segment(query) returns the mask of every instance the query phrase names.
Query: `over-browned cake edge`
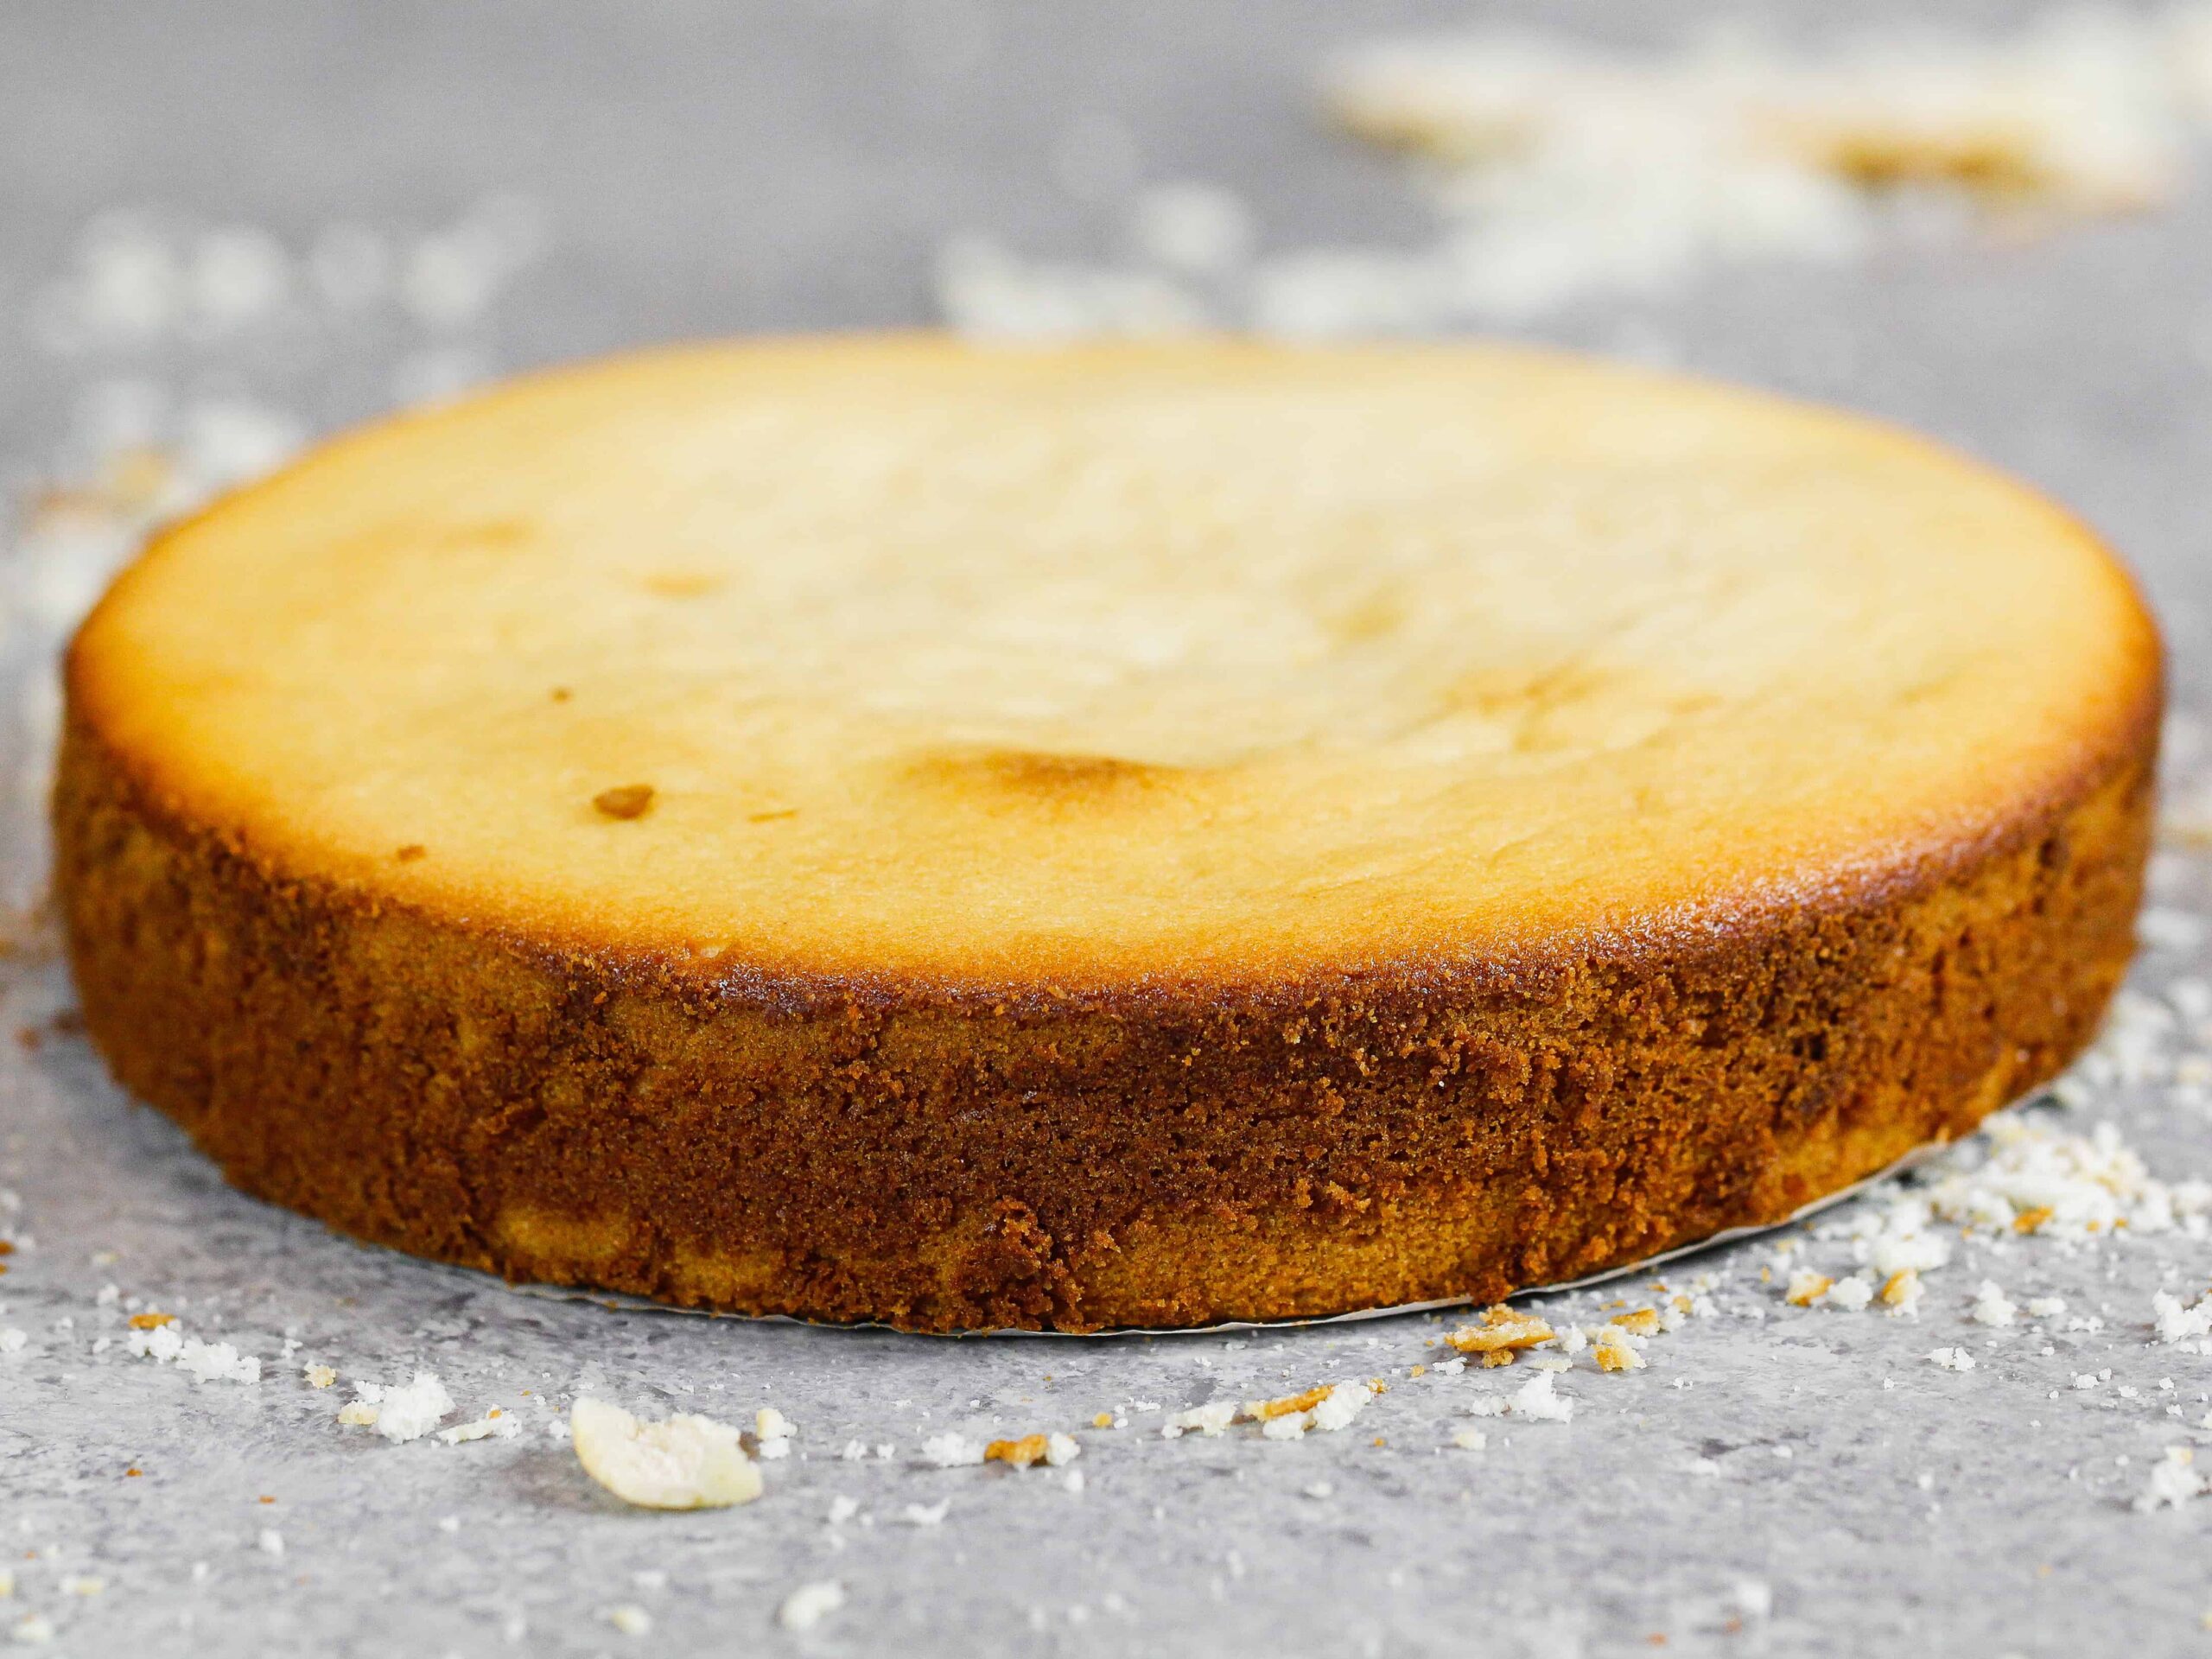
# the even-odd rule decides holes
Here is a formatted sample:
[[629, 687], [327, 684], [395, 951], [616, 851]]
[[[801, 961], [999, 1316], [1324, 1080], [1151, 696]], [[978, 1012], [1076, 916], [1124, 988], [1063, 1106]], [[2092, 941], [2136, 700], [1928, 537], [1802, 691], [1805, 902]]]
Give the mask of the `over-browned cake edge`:
[[521, 1279], [595, 1286], [700, 1306], [944, 1330], [1019, 1326], [1078, 1330], [1313, 1315], [1459, 1295], [1484, 1299], [1630, 1261], [1730, 1226], [1771, 1221], [1980, 1117], [2055, 1075], [2087, 1042], [2127, 962], [2149, 835], [2160, 690], [2155, 660], [2122, 729], [2046, 800], [2024, 806], [2004, 832], [1858, 890], [1519, 961], [1406, 963], [1294, 983], [1009, 989], [780, 979], [535, 944], [296, 876], [167, 810], [71, 705], [54, 803], [58, 887], [88, 1031], [124, 1084], [178, 1121], [238, 1186], [368, 1240]]

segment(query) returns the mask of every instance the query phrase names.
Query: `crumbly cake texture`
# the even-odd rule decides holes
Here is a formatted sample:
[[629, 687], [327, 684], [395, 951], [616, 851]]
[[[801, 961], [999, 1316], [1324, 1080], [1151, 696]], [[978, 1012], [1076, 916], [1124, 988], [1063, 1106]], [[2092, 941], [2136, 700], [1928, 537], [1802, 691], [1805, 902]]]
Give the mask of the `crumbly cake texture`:
[[550, 374], [350, 436], [156, 538], [73, 641], [54, 811], [58, 884], [87, 1027], [123, 1084], [179, 1121], [239, 1186], [370, 1240], [505, 1274], [722, 1309], [947, 1329], [1187, 1325], [1508, 1294], [1789, 1213], [2048, 1080], [2088, 1039], [2132, 949], [2162, 693], [2157, 635], [2126, 576], [2063, 512], [1985, 469], [1875, 424], [1745, 392], [1557, 357], [1479, 347], [1302, 351], [1234, 344], [976, 351], [922, 337], [757, 344], [652, 354]]

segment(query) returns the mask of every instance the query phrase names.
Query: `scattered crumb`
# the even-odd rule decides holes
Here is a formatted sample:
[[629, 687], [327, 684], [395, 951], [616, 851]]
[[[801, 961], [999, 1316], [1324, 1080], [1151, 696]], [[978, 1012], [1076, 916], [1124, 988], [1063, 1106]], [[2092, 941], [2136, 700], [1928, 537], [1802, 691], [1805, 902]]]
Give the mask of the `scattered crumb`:
[[2181, 1508], [2190, 1500], [2212, 1489], [2212, 1484], [2196, 1469], [2194, 1449], [2183, 1445], [2167, 1447], [2163, 1459], [2153, 1465], [2143, 1492], [2133, 1501], [2134, 1509], [2147, 1513], [2163, 1507]]
[[1983, 1280], [1979, 1285], [1970, 1316], [1976, 1323], [1993, 1327], [2007, 1327], [2014, 1323], [2018, 1309], [1993, 1281]]
[[835, 1581], [819, 1581], [803, 1585], [786, 1597], [778, 1610], [777, 1621], [785, 1629], [795, 1630], [809, 1630], [843, 1607], [847, 1599], [842, 1586]]
[[2162, 1343], [2171, 1344], [2212, 1335], [2212, 1292], [2206, 1293], [2193, 1304], [2185, 1305], [2174, 1294], [2163, 1290], [2155, 1293], [2152, 1300], [2156, 1333]]
[[1863, 1274], [1855, 1274], [1836, 1280], [1830, 1287], [1825, 1299], [1826, 1306], [1847, 1312], [1859, 1312], [1866, 1308], [1874, 1299], [1875, 1294], [1872, 1282]]
[[1919, 1270], [1905, 1266], [1891, 1274], [1883, 1285], [1879, 1298], [1894, 1317], [1916, 1317], [1924, 1291]]
[[445, 1444], [453, 1445], [490, 1438], [511, 1439], [521, 1433], [520, 1421], [496, 1408], [489, 1408], [481, 1419], [439, 1430], [436, 1437]]
[[1046, 1459], [1048, 1437], [1039, 1432], [1018, 1439], [1002, 1439], [991, 1441], [985, 1447], [983, 1456], [985, 1461], [1001, 1461], [1016, 1467], [1025, 1468]]
[[934, 1466], [943, 1468], [982, 1464], [987, 1454], [984, 1444], [954, 1433], [948, 1432], [925, 1440], [919, 1453], [923, 1461]]
[[1172, 1414], [1162, 1426], [1162, 1438], [1175, 1439], [1187, 1433], [1197, 1433], [1209, 1438], [1220, 1436], [1236, 1419], [1238, 1408], [1235, 1402], [1215, 1401]]
[[1823, 1299], [1835, 1282], [1833, 1278], [1808, 1268], [1801, 1268], [1792, 1272], [1788, 1283], [1785, 1299], [1790, 1305], [1808, 1308]]
[[758, 1466], [745, 1456], [737, 1429], [702, 1416], [681, 1414], [658, 1422], [642, 1421], [620, 1408], [593, 1399], [579, 1398], [571, 1411], [570, 1421], [577, 1458], [591, 1478], [623, 1501], [642, 1507], [668, 1510], [718, 1508], [751, 1502], [761, 1494], [762, 1484]]
[[1644, 1367], [1648, 1362], [1635, 1345], [1636, 1338], [1617, 1323], [1599, 1327], [1592, 1334], [1592, 1356], [1600, 1370], [1610, 1373], [1624, 1372]]
[[755, 1430], [759, 1457], [764, 1460], [777, 1460], [788, 1456], [791, 1441], [798, 1433], [796, 1425], [775, 1407], [760, 1408], [756, 1413]]
[[1460, 1353], [1480, 1355], [1485, 1366], [1510, 1364], [1518, 1352], [1553, 1341], [1556, 1333], [1544, 1319], [1499, 1304], [1484, 1310], [1481, 1324], [1463, 1326], [1446, 1336], [1446, 1340]]
[[355, 1399], [340, 1410], [339, 1422], [350, 1426], [373, 1427], [385, 1439], [398, 1444], [427, 1435], [454, 1408], [454, 1402], [437, 1376], [419, 1369], [408, 1384], [381, 1385], [365, 1381], [355, 1383]]

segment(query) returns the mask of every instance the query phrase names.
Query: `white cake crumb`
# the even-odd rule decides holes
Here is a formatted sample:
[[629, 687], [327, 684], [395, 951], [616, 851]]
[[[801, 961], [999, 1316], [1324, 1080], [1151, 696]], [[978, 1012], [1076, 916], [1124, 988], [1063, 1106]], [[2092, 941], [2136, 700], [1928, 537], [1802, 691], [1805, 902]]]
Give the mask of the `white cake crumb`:
[[1164, 1422], [1161, 1432], [1163, 1438], [1176, 1439], [1187, 1433], [1195, 1432], [1209, 1438], [1220, 1436], [1236, 1419], [1238, 1407], [1235, 1402], [1224, 1400], [1212, 1402], [1173, 1414]]
[[2163, 1290], [2155, 1293], [2152, 1300], [2156, 1332], [2160, 1341], [2170, 1345], [2212, 1334], [2212, 1292], [2209, 1292], [2193, 1304], [2185, 1305], [2174, 1294]]
[[846, 1594], [839, 1582], [826, 1580], [804, 1584], [791, 1592], [781, 1604], [777, 1613], [778, 1624], [786, 1630], [803, 1630], [810, 1629], [846, 1605]]
[[636, 1637], [649, 1635], [653, 1627], [653, 1620], [649, 1611], [635, 1604], [623, 1604], [609, 1609], [607, 1615], [608, 1621], [616, 1630], [627, 1636]]
[[760, 1495], [762, 1485], [759, 1467], [744, 1454], [737, 1429], [703, 1416], [679, 1414], [660, 1422], [643, 1421], [617, 1406], [593, 1399], [579, 1397], [571, 1410], [570, 1421], [576, 1455], [591, 1478], [624, 1501], [642, 1507], [669, 1510], [717, 1508], [751, 1502]]
[[1980, 1282], [1970, 1316], [1974, 1322], [1991, 1327], [2007, 1327], [2014, 1323], [2018, 1310], [2016, 1305], [2007, 1298], [1995, 1281], [1985, 1279]]
[[1549, 1373], [1538, 1373], [1516, 1390], [1510, 1401], [1510, 1409], [1513, 1415], [1539, 1421], [1567, 1422], [1572, 1417], [1574, 1403], [1573, 1399], [1555, 1394], [1554, 1376]]
[[1792, 1272], [1788, 1281], [1785, 1295], [1786, 1301], [1796, 1306], [1812, 1306], [1825, 1298], [1834, 1282], [1831, 1277], [1809, 1268], [1800, 1268]]
[[1975, 1368], [1975, 1362], [1970, 1353], [1963, 1347], [1948, 1346], [1936, 1348], [1926, 1356], [1927, 1359], [1942, 1368], [1957, 1372], [1967, 1372]]
[[986, 1447], [983, 1443], [951, 1431], [925, 1439], [920, 1452], [921, 1461], [939, 1468], [980, 1465], [985, 1460]]
[[2138, 1511], [2149, 1512], [2163, 1507], [2180, 1508], [2212, 1487], [2212, 1484], [2196, 1469], [2194, 1449], [2183, 1445], [2167, 1447], [2163, 1459], [2153, 1465], [2143, 1492], [2133, 1503]]
[[243, 1355], [230, 1343], [207, 1343], [196, 1338], [186, 1338], [175, 1359], [176, 1368], [194, 1376], [199, 1382], [227, 1381], [245, 1384], [257, 1383], [260, 1378], [260, 1359]]
[[355, 1383], [355, 1399], [340, 1410], [339, 1421], [341, 1424], [374, 1427], [384, 1438], [394, 1443], [408, 1442], [428, 1434], [454, 1408], [454, 1401], [435, 1373], [419, 1369], [408, 1384], [381, 1385], [367, 1380]]
[[1876, 1293], [1872, 1282], [1864, 1274], [1855, 1274], [1836, 1280], [1825, 1298], [1827, 1306], [1847, 1312], [1861, 1312], [1872, 1302]]
[[756, 1414], [755, 1429], [760, 1457], [764, 1460], [775, 1460], [789, 1456], [791, 1442], [798, 1432], [796, 1425], [779, 1410], [772, 1406], [761, 1407]]
[[520, 1421], [499, 1408], [492, 1408], [480, 1419], [437, 1431], [437, 1438], [443, 1443], [454, 1445], [490, 1438], [510, 1439], [520, 1433]]

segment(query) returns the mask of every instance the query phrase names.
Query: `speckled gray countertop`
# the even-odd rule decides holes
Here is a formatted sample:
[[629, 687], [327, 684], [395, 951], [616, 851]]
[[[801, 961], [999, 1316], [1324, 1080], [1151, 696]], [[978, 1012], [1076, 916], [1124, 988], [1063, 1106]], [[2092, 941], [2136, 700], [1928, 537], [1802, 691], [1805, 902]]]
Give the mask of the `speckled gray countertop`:
[[[2152, 1465], [2205, 1419], [2212, 1357], [2153, 1340], [2151, 1296], [2212, 1280], [2212, 1245], [2178, 1230], [2075, 1247], [2039, 1237], [1967, 1240], [1912, 1320], [1785, 1305], [1769, 1239], [1664, 1268], [1670, 1285], [1710, 1274], [1713, 1313], [1650, 1343], [1643, 1371], [1561, 1376], [1570, 1424], [1464, 1414], [1526, 1372], [1409, 1375], [1441, 1357], [1438, 1316], [1224, 1336], [934, 1340], [628, 1312], [540, 1297], [353, 1244], [230, 1192], [165, 1122], [124, 1100], [68, 1025], [67, 976], [34, 950], [0, 966], [0, 1231], [22, 1242], [0, 1280], [0, 1637], [42, 1619], [62, 1654], [1240, 1653], [2192, 1654], [2212, 1649], [2212, 1498], [2152, 1514], [2132, 1507]], [[111, 7], [19, 0], [0, 21], [0, 529], [21, 542], [38, 486], [82, 470], [86, 397], [122, 380], [186, 408], [250, 398], [318, 430], [414, 388], [647, 338], [926, 319], [930, 249], [950, 230], [979, 225], [1042, 251], [1093, 249], [1107, 232], [1052, 158], [1071, 124], [1120, 121], [1145, 175], [1217, 178], [1253, 201], [1271, 237], [1389, 236], [1414, 220], [1395, 173], [1315, 126], [1309, 75], [1331, 45], [1456, 10], [1435, 4], [772, 4]], [[1923, 427], [2036, 480], [2102, 528], [2140, 570], [2169, 630], [2178, 702], [2202, 709], [2212, 570], [2212, 199], [2201, 188], [2165, 213], [2082, 228], [2025, 248], [1904, 251], [1866, 269], [1746, 269], [1662, 301], [1553, 319], [1539, 332], [1575, 344], [1657, 339], [1689, 366], [1856, 404]], [[302, 248], [340, 219], [413, 235], [505, 191], [542, 204], [543, 252], [466, 323], [305, 322], [115, 352], [55, 347], [40, 307], [95, 214], [134, 207], [175, 232], [238, 222]], [[772, 1402], [802, 1432], [751, 1507], [686, 1516], [626, 1510], [588, 1481], [545, 1422], [580, 1392], [740, 1420]], [[7, 766], [26, 783], [0, 804], [15, 891], [36, 886], [35, 787], [53, 630], [84, 595], [21, 549], [9, 556]], [[2163, 1179], [2212, 1174], [2212, 1108], [2180, 1029], [2061, 1127], [2112, 1121]], [[308, 1387], [303, 1361], [385, 1382], [435, 1369], [467, 1419], [498, 1404], [525, 1425], [515, 1439], [394, 1445], [334, 1421], [349, 1389]], [[1166, 1411], [1370, 1376], [1392, 1383], [1351, 1430], [1285, 1443], [1160, 1435]], [[2212, 906], [2212, 860], [2170, 845], [2153, 872], [2161, 921], [2135, 988], [2152, 999], [2212, 965], [2187, 918]], [[202, 1382], [126, 1352], [127, 1313], [150, 1305], [264, 1361], [259, 1383]], [[1050, 1428], [1079, 1435], [1081, 1491], [1058, 1471], [925, 1466], [926, 1435]], [[1713, 9], [1590, 3], [1546, 17], [1658, 35]], [[1967, 1312], [1984, 1276], [2016, 1298], [2061, 1296], [2075, 1318], [1981, 1325]], [[775, 1622], [793, 1588], [832, 1580], [847, 1604], [804, 1633]], [[1638, 1281], [1551, 1300], [1554, 1318], [1597, 1320]], [[1977, 1363], [1956, 1373], [1926, 1356], [1961, 1344]], [[1487, 1448], [1457, 1450], [1452, 1433], [1480, 1421]]]

